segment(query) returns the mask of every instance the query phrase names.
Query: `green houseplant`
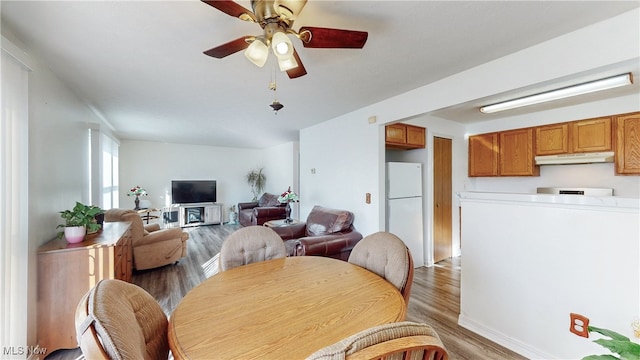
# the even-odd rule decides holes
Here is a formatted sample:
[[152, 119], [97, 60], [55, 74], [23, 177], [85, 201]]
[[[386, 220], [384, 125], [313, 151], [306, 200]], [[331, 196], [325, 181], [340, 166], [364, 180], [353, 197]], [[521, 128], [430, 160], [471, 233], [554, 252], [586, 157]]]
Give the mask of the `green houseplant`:
[[56, 228], [64, 228], [64, 230], [58, 232], [57, 236], [60, 238], [64, 235], [66, 240], [71, 243], [81, 242], [84, 238], [87, 232], [91, 233], [98, 231], [102, 226], [96, 222], [96, 216], [103, 213], [102, 209], [96, 206], [83, 204], [77, 201], [73, 209], [69, 210], [60, 211], [61, 218], [64, 219], [65, 224], [59, 224]]
[[250, 185], [253, 196], [253, 201], [257, 201], [259, 196], [265, 188], [266, 182], [266, 176], [263, 172], [263, 168], [258, 168], [260, 169], [251, 170], [246, 176], [247, 183]]
[[[640, 344], [632, 341], [627, 337], [612, 330], [590, 326], [588, 318], [580, 314], [570, 313], [571, 323], [570, 332], [582, 337], [588, 338], [591, 333], [597, 333], [606, 337], [592, 341], [598, 344], [609, 350], [613, 354], [591, 355], [582, 358], [582, 360], [640, 360]], [[638, 331], [640, 327], [640, 323], [633, 322], [634, 331]]]

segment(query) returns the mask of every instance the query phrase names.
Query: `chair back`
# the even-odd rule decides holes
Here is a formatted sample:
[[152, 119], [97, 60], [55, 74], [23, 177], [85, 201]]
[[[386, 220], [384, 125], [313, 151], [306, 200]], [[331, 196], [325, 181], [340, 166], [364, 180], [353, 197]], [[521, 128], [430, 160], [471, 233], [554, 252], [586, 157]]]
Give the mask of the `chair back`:
[[336, 360], [340, 359], [351, 360], [396, 359], [448, 360], [448, 353], [436, 332], [427, 324], [408, 322], [399, 322], [381, 325], [367, 329], [320, 350], [309, 356], [306, 360]]
[[134, 210], [128, 209], [121, 209], [116, 208], [105, 211], [105, 222], [112, 222], [129, 221], [131, 222], [130, 231], [131, 231], [132, 243], [134, 246], [136, 242], [144, 236], [144, 225], [142, 219], [138, 213]]
[[169, 349], [167, 332], [168, 326], [167, 317], [155, 299], [143, 289], [135, 285], [118, 280], [108, 279], [99, 282], [82, 298], [76, 310], [75, 321], [78, 342], [85, 359], [167, 359], [169, 355]]
[[273, 259], [286, 257], [287, 253], [283, 240], [271, 228], [263, 226], [249, 226], [238, 229], [228, 236], [224, 241], [221, 248], [219, 260], [220, 270], [225, 271], [240, 266], [256, 262]]
[[348, 259], [348, 262], [365, 268], [379, 275], [391, 283], [400, 291], [408, 305], [413, 280], [414, 270], [413, 260], [410, 251], [402, 240], [392, 233], [384, 232], [378, 232], [365, 237], [354, 246]]

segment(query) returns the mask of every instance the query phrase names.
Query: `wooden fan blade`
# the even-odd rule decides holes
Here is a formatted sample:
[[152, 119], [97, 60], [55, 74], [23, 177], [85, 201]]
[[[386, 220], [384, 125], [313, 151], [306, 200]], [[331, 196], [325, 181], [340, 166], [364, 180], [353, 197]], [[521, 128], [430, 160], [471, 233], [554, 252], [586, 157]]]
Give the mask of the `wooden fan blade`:
[[292, 79], [297, 78], [303, 76], [307, 74], [306, 70], [298, 55], [298, 54], [294, 47], [294, 51], [293, 54], [296, 61], [298, 65], [298, 67], [288, 70], [287, 71], [287, 75]]
[[362, 48], [366, 43], [368, 36], [368, 32], [337, 29], [314, 27], [302, 27], [298, 33], [302, 42], [304, 47], [309, 48]]
[[249, 10], [233, 1], [229, 0], [201, 0], [205, 3], [233, 17], [236, 17], [242, 20], [246, 21], [257, 22], [255, 14]]
[[252, 37], [246, 36], [231, 41], [203, 52], [205, 54], [220, 59], [237, 52], [246, 49], [250, 44], [245, 40]]

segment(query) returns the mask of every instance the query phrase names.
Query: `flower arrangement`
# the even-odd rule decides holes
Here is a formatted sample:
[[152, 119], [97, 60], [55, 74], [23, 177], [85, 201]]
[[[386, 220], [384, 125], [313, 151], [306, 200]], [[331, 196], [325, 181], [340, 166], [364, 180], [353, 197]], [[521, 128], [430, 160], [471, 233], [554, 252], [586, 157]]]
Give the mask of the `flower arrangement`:
[[299, 202], [299, 198], [297, 194], [291, 190], [291, 189], [290, 185], [287, 190], [280, 195], [277, 200], [281, 203]]
[[127, 196], [146, 196], [148, 195], [146, 189], [142, 188], [138, 185], [129, 190], [129, 194], [128, 192]]

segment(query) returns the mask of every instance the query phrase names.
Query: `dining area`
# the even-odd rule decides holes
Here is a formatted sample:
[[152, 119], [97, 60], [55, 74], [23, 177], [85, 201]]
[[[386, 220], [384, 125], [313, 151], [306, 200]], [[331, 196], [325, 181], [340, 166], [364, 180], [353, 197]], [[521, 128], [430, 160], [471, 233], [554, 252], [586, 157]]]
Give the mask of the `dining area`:
[[175, 359], [362, 359], [382, 358], [397, 353], [414, 353], [425, 359], [448, 359], [448, 354], [438, 335], [428, 324], [405, 321], [414, 268], [410, 251], [402, 241], [393, 234], [382, 232], [366, 236], [354, 247], [348, 261], [318, 256], [288, 256], [282, 240], [269, 227], [251, 226], [238, 229], [225, 239], [219, 254], [219, 271], [188, 291], [168, 317], [153, 298], [140, 287], [115, 280], [102, 280], [80, 302], [76, 315], [78, 338], [82, 351], [87, 359], [168, 358], [169, 354]]

